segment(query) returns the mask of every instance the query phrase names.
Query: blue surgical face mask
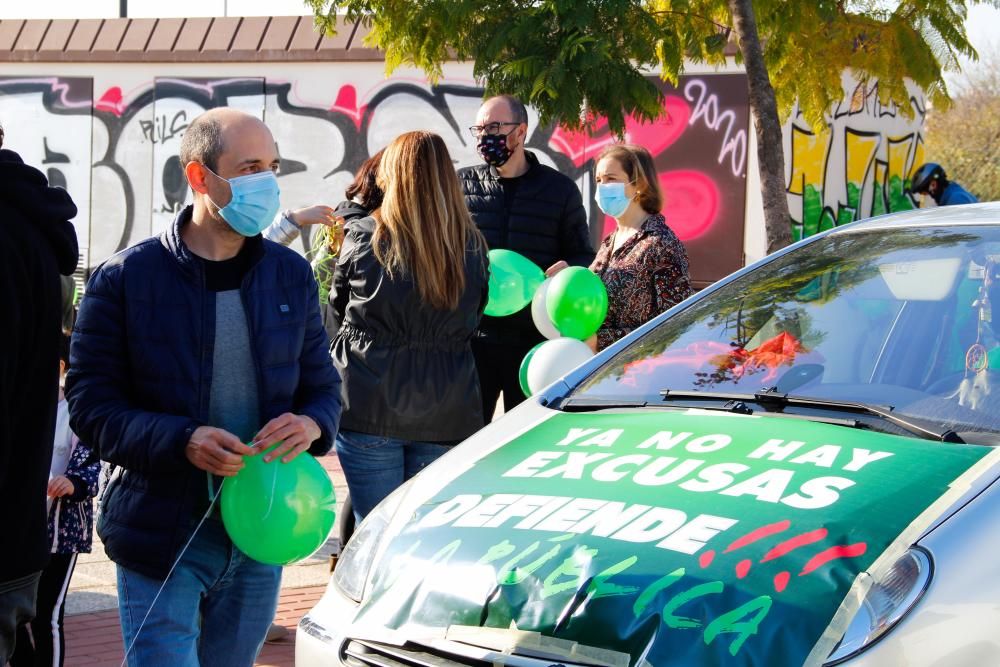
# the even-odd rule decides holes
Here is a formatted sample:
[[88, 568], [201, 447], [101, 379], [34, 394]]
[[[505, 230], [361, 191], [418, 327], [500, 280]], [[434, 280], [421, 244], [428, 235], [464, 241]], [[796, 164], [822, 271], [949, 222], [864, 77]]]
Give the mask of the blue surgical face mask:
[[630, 200], [625, 194], [625, 183], [617, 182], [611, 183], [601, 183], [597, 185], [597, 202], [599, 207], [606, 215], [617, 218], [624, 214], [630, 204]]
[[238, 233], [248, 238], [258, 235], [271, 224], [280, 207], [280, 191], [275, 173], [271, 169], [252, 174], [226, 179], [219, 176], [206, 167], [206, 169], [221, 179], [229, 183], [232, 195], [230, 202], [224, 207], [219, 208], [220, 216]]

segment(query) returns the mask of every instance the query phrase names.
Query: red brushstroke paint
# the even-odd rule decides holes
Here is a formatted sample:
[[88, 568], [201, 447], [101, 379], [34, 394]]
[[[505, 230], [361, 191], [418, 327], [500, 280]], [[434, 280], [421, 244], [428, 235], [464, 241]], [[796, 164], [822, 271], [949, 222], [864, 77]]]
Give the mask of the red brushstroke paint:
[[699, 556], [699, 564], [701, 568], [705, 568], [709, 566], [713, 561], [716, 553], [712, 550], [708, 550]]
[[744, 559], [737, 564], [735, 569], [736, 573], [738, 579], [743, 579], [748, 573], [752, 564], [752, 561], [748, 559]]
[[761, 527], [737, 539], [726, 548], [724, 553], [728, 553], [769, 536], [787, 530], [790, 526], [790, 520], [784, 520]]
[[123, 113], [123, 94], [120, 87], [115, 86], [108, 89], [94, 105], [96, 110], [109, 112], [120, 118]]
[[790, 573], [786, 571], [777, 574], [774, 578], [774, 586], [776, 591], [780, 593], [784, 591], [788, 584], [790, 579]]
[[806, 575], [822, 566], [828, 562], [835, 559], [856, 557], [865, 553], [867, 549], [866, 543], [856, 543], [851, 545], [831, 547], [817, 554], [807, 562], [799, 576]]
[[[626, 117], [624, 138], [626, 142], [639, 144], [648, 149], [654, 158], [679, 139], [686, 129], [691, 115], [691, 109], [687, 101], [675, 95], [667, 95], [664, 100], [665, 116], [652, 123], [640, 121], [632, 116]], [[610, 132], [606, 118], [598, 117], [593, 119], [593, 127], [589, 132], [573, 130], [557, 127], [550, 136], [549, 147], [564, 154], [571, 159], [575, 166], [579, 167], [597, 156], [606, 146], [618, 142], [617, 136]]]
[[785, 555], [797, 548], [823, 540], [827, 537], [828, 531], [824, 528], [820, 528], [797, 536], [782, 542], [767, 552], [761, 562], [766, 562]]
[[336, 111], [350, 117], [357, 127], [360, 128], [365, 107], [358, 107], [357, 100], [357, 92], [353, 85], [348, 84], [342, 86], [339, 90], [335, 101], [331, 107], [331, 111]]
[[674, 95], [667, 95], [664, 100], [665, 116], [652, 123], [648, 122], [641, 122], [632, 116], [626, 117], [626, 137], [628, 142], [643, 146], [655, 157], [665, 150], [679, 139], [687, 128], [691, 113], [691, 109], [686, 100]]

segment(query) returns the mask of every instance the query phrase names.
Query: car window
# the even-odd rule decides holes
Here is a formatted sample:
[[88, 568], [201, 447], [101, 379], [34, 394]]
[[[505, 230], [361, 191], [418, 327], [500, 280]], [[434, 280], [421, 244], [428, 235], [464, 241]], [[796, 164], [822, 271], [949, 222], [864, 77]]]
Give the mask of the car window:
[[1000, 330], [1000, 229], [991, 226], [890, 229], [837, 233], [818, 240], [770, 262], [699, 299], [618, 353], [573, 391], [572, 397], [656, 402], [662, 390], [750, 393], [768, 387], [797, 395], [890, 406], [897, 412], [967, 430], [1000, 430], [1000, 339], [993, 330]]

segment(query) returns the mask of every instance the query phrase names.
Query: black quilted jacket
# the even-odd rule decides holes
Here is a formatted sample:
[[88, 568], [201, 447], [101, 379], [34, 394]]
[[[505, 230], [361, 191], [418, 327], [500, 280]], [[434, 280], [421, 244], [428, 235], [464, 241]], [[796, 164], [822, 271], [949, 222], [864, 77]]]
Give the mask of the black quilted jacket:
[[[595, 256], [580, 192], [575, 183], [557, 170], [541, 164], [531, 152], [525, 152], [531, 168], [517, 179], [510, 198], [506, 197], [503, 183], [495, 169], [486, 165], [464, 168], [458, 172], [467, 205], [475, 222], [485, 237], [490, 249], [510, 249], [527, 257], [544, 270], [559, 260], [566, 260], [570, 265], [589, 266]], [[484, 316], [479, 334], [494, 342], [526, 342], [540, 337], [530, 317], [530, 307], [516, 314], [503, 318]]]
[[452, 442], [463, 440], [483, 426], [482, 402], [470, 342], [486, 304], [488, 260], [477, 246], [466, 253], [464, 291], [455, 310], [440, 310], [423, 303], [412, 279], [404, 275], [389, 276], [375, 256], [371, 243], [376, 221], [370, 216], [350, 223], [334, 275], [329, 297], [337, 331], [331, 347], [333, 361], [343, 378], [343, 428], [369, 434], [417, 441]]

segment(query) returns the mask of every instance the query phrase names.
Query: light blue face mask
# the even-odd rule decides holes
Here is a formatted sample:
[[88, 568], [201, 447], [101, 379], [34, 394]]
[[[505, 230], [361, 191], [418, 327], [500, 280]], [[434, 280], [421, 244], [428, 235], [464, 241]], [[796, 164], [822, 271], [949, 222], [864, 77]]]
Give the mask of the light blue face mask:
[[280, 207], [280, 191], [275, 173], [271, 169], [252, 174], [226, 179], [219, 176], [206, 167], [206, 169], [222, 180], [226, 180], [230, 185], [232, 196], [230, 202], [219, 210], [220, 216], [238, 233], [248, 238], [258, 235], [271, 224]]
[[630, 204], [630, 199], [625, 196], [625, 184], [620, 182], [614, 182], [612, 183], [601, 183], [597, 185], [597, 203], [599, 207], [606, 215], [617, 218], [624, 214]]

